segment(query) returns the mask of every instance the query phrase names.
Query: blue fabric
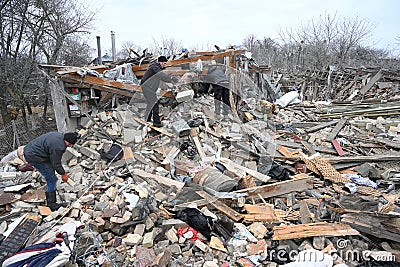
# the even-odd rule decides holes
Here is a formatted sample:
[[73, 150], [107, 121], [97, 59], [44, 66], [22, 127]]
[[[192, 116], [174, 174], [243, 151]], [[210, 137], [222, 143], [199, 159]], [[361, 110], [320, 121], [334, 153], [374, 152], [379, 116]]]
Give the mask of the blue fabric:
[[28, 258], [8, 265], [8, 267], [23, 267], [26, 263], [30, 267], [44, 267], [49, 263], [60, 253], [61, 253], [61, 250], [57, 249], [50, 249], [45, 252], [32, 256]]
[[[40, 253], [13, 263], [9, 264], [8, 267], [18, 267], [23, 266], [28, 263], [30, 267], [33, 266], [45, 266], [58, 255], [61, 251], [62, 250], [56, 249], [54, 248], [55, 244], [53, 243], [40, 243], [38, 244], [32, 245], [27, 247], [13, 255], [19, 255], [24, 254], [25, 251], [27, 253], [32, 252], [39, 251], [43, 250], [43, 253]], [[42, 258], [44, 257], [45, 259]]]
[[48, 162], [41, 163], [35, 162], [30, 163], [44, 176], [47, 184], [47, 192], [54, 192], [56, 189], [57, 178], [55, 174], [55, 171], [51, 164]]

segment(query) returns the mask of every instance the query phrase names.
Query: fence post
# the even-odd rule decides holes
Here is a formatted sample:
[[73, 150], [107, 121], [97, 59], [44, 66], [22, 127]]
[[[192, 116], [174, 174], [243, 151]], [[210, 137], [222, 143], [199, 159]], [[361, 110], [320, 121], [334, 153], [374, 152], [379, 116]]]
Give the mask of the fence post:
[[16, 149], [15, 145], [15, 141], [17, 143], [17, 147], [21, 146], [20, 145], [20, 142], [16, 126], [15, 121], [16, 120], [12, 120], [12, 125], [14, 137], [13, 135], [13, 149]]

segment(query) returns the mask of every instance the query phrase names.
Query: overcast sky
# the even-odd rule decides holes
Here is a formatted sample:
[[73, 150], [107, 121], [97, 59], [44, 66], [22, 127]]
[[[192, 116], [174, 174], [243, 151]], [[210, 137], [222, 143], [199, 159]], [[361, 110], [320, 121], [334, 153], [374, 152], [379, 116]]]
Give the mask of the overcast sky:
[[302, 24], [306, 24], [313, 18], [317, 18], [326, 12], [349, 18], [357, 16], [361, 19], [365, 19], [375, 27], [369, 45], [380, 48], [396, 49], [396, 54], [399, 54], [400, 27], [400, 0], [337, 0], [333, 1], [317, 0], [282, 0], [278, 1], [262, 0], [204, 0], [200, 1], [190, 0], [152, 0], [148, 1], [120, 0], [80, 0], [92, 10], [99, 10], [89, 44], [96, 48], [96, 35], [101, 36], [103, 54], [111, 49], [111, 39], [110, 34], [113, 30], [116, 35], [116, 47], [118, 51], [124, 41], [130, 41], [144, 48], [154, 43], [155, 39], [159, 44], [162, 39], [173, 39], [181, 43], [183, 47], [188, 48], [206, 49], [216, 44], [222, 48], [226, 48], [229, 44], [240, 45], [246, 36], [253, 34], [258, 38], [268, 37], [279, 39], [279, 29], [291, 28], [296, 29]]

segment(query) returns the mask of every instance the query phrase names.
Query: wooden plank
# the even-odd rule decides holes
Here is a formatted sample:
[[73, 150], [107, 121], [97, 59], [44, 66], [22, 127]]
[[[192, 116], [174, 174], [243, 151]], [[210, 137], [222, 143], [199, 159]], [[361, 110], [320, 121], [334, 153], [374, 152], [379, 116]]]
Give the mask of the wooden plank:
[[168, 186], [175, 186], [179, 189], [183, 188], [184, 184], [184, 183], [174, 180], [158, 175], [149, 173], [139, 169], [133, 169], [129, 171], [134, 175], [137, 175], [143, 178], [149, 178]]
[[[43, 65], [43, 64], [39, 66], [41, 66], [53, 68], [58, 69], [64, 69], [56, 72], [59, 75], [63, 75], [67, 74], [76, 73], [77, 71], [82, 69], [83, 68], [72, 66], [67, 66], [49, 65]], [[101, 73], [105, 70], [109, 69], [109, 67], [105, 65], [96, 65], [98, 66], [93, 66], [87, 67], [92, 70], [96, 70], [97, 72]]]
[[250, 197], [258, 197], [258, 193], [264, 198], [268, 198], [285, 194], [292, 192], [297, 192], [313, 188], [313, 177], [304, 176], [306, 177], [293, 180], [284, 181], [271, 184], [267, 185], [243, 189], [232, 192], [235, 193], [248, 193]]
[[121, 159], [124, 160], [129, 159], [133, 159], [134, 157], [133, 152], [131, 148], [132, 147], [125, 146], [121, 147], [123, 148], [123, 153], [124, 153]]
[[400, 144], [398, 142], [394, 142], [386, 139], [379, 138], [375, 138], [373, 139], [372, 140], [372, 141], [380, 143], [393, 148], [400, 149]]
[[381, 79], [383, 75], [382, 70], [379, 70], [370, 80], [360, 91], [360, 94], [364, 95], [377, 81]]
[[167, 67], [180, 65], [183, 64], [194, 62], [196, 62], [200, 59], [203, 61], [211, 60], [225, 57], [235, 55], [240, 54], [245, 52], [245, 49], [234, 50], [232, 49], [233, 50], [228, 50], [223, 52], [212, 55], [202, 55], [197, 57], [193, 57], [176, 60], [170, 61], [167, 62]]
[[206, 200], [207, 200], [210, 205], [211, 205], [219, 211], [223, 213], [230, 218], [236, 222], [243, 220], [243, 215], [230, 208], [230, 207], [225, 204], [217, 199], [216, 197], [212, 196], [207, 193], [203, 191], [196, 191], [196, 193], [202, 197]]
[[199, 199], [201, 200], [195, 200], [190, 202], [186, 202], [181, 204], [174, 205], [174, 210], [184, 209], [188, 207], [203, 207], [209, 204], [207, 200], [203, 199]]
[[165, 135], [171, 137], [176, 137], [175, 135], [170, 133], [162, 128], [156, 127], [153, 126], [152, 123], [144, 121], [144, 120], [134, 117], [133, 118], [134, 120], [143, 125], [145, 125]]
[[234, 172], [238, 170], [240, 170], [240, 171], [251, 175], [255, 178], [263, 182], [266, 182], [270, 180], [271, 178], [269, 176], [256, 171], [245, 167], [235, 163], [229, 159], [225, 158], [221, 158], [217, 161], [223, 164], [227, 169], [232, 171]]
[[108, 86], [108, 87], [121, 89], [132, 92], [141, 92], [141, 87], [138, 85], [124, 83], [93, 76], [88, 75], [83, 77], [75, 73], [70, 73], [72, 74], [67, 74], [62, 76], [61, 79], [67, 79], [72, 80], [79, 83], [93, 84], [95, 85]]
[[313, 127], [306, 129], [304, 130], [308, 133], [311, 133], [322, 129], [333, 125], [337, 123], [339, 121], [337, 120], [333, 120], [333, 121], [322, 123]]
[[296, 225], [292, 225], [274, 226], [273, 231], [274, 233], [272, 239], [275, 240], [284, 240], [302, 238], [312, 237], [319, 236], [338, 236], [355, 235], [359, 235], [359, 232], [350, 226], [346, 224], [340, 223], [334, 223], [320, 222], [318, 223], [302, 224]]
[[293, 156], [293, 155], [298, 153], [298, 151], [294, 151], [294, 152], [289, 151], [286, 147], [282, 146], [278, 146], [276, 150], [283, 155], [289, 157]]
[[260, 205], [260, 204], [255, 205], [249, 204], [244, 204], [244, 208], [248, 214], [255, 214], [267, 212], [268, 213], [273, 213], [274, 209], [274, 206], [271, 204], [266, 205], [264, 204]]
[[255, 205], [245, 204], [244, 208], [248, 214], [244, 214], [244, 221], [247, 222], [261, 221], [268, 222], [277, 222], [281, 221], [275, 214], [274, 208], [273, 205]]
[[202, 147], [199, 139], [197, 135], [197, 131], [194, 127], [191, 131], [191, 138], [193, 141], [199, 154], [201, 161], [205, 161], [207, 156], [206, 155]]
[[316, 151], [311, 144], [306, 141], [301, 141], [301, 142], [306, 149], [309, 153], [311, 155], [316, 154], [314, 153], [318, 153]]
[[277, 216], [266, 213], [260, 213], [258, 214], [244, 214], [244, 222], [250, 223], [253, 222], [266, 222], [270, 223], [275, 222], [280, 222], [283, 220], [280, 220]]
[[350, 162], [373, 162], [380, 161], [378, 162], [385, 161], [399, 161], [400, 159], [400, 155], [391, 154], [393, 155], [378, 154], [380, 155], [368, 156], [361, 156], [341, 157], [336, 157], [326, 158], [326, 161], [330, 163]]
[[282, 146], [292, 148], [298, 149], [302, 149], [302, 146], [299, 144], [294, 142], [279, 140], [275, 140], [276, 144]]
[[[233, 53], [234, 55], [246, 52], [243, 48], [238, 50], [228, 50], [223, 52], [209, 53], [205, 53], [205, 54], [192, 57], [174, 60], [168, 61], [167, 64], [167, 68], [169, 67], [178, 66], [184, 64], [195, 62], [196, 62], [200, 59], [203, 61], [211, 60], [229, 56]], [[136, 65], [132, 66], [132, 70], [133, 70], [135, 74], [140, 71], [146, 71], [148, 68], [150, 64], [144, 64], [140, 65]]]
[[337, 155], [337, 151], [335, 149], [321, 146], [314, 146], [313, 148], [318, 152], [320, 152], [328, 154]]
[[[61, 76], [60, 79], [65, 82], [69, 82], [78, 84], [82, 85], [83, 84], [91, 85], [90, 86], [95, 89], [125, 96], [132, 97], [134, 96], [135, 92], [142, 92], [141, 86], [137, 85], [113, 81], [97, 77], [92, 76], [88, 76], [82, 77], [77, 74], [69, 74]], [[162, 91], [160, 95], [173, 98], [174, 96], [172, 92], [168, 92]]]
[[400, 240], [400, 229], [399, 227], [400, 223], [400, 219], [397, 215], [379, 214], [372, 214], [359, 211], [359, 213], [348, 213], [341, 216], [341, 221], [345, 223], [349, 224], [354, 228], [361, 232], [367, 233], [376, 237], [381, 238], [388, 239], [397, 242]]
[[304, 200], [303, 199], [300, 203], [300, 219], [302, 224], [307, 224], [312, 222], [312, 217], [309, 209], [308, 206], [307, 202]]
[[347, 118], [341, 118], [334, 128], [330, 133], [326, 139], [329, 141], [330, 141], [336, 138], [337, 135], [346, 123], [347, 122]]
[[179, 148], [174, 146], [168, 153], [162, 163], [164, 165], [171, 163], [170, 160], [170, 159], [174, 160], [176, 156], [180, 153], [180, 149]]

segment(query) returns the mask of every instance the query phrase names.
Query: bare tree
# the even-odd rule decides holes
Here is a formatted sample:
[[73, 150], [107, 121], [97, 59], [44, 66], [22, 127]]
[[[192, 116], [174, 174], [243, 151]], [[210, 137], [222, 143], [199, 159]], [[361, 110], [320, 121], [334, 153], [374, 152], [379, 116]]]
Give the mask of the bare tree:
[[150, 52], [153, 54], [157, 55], [164, 54], [171, 55], [180, 54], [182, 50], [182, 45], [181, 41], [178, 41], [171, 37], [172, 38], [165, 38], [163, 37], [161, 41], [162, 42], [157, 42], [154, 38], [153, 40], [154, 44], [150, 48]]
[[[129, 59], [127, 58], [138, 56], [133, 53], [137, 53], [139, 55], [143, 54], [142, 53], [142, 48], [138, 45], [131, 41], [126, 41], [122, 43], [121, 48], [117, 53], [117, 58], [122, 59]], [[135, 52], [132, 52], [133, 51]]]
[[63, 50], [72, 48], [65, 45], [66, 40], [78, 40], [73, 36], [87, 32], [94, 15], [95, 14], [87, 10], [75, 0], [7, 0], [0, 3], [0, 87], [5, 89], [0, 92], [1, 101], [0, 110], [3, 118], [3, 122], [7, 122], [9, 118], [3, 104], [15, 105], [24, 113], [26, 108], [29, 114], [32, 114], [29, 96], [39, 89], [46, 94], [45, 87], [37, 80], [36, 70], [38, 62], [54, 64], [64, 63], [66, 59], [59, 60]]
[[63, 65], [72, 66], [84, 66], [88, 64], [91, 60], [91, 54], [93, 54], [95, 49], [90, 47], [89, 44], [78, 35], [74, 35], [66, 38], [65, 45], [64, 43], [63, 48], [60, 52], [60, 54], [58, 57], [58, 62]]
[[[296, 47], [301, 47], [301, 49], [294, 48], [293, 53], [298, 58], [304, 57], [304, 64], [318, 68], [326, 67], [331, 64], [336, 64], [340, 67], [347, 63], [349, 59], [348, 57], [351, 50], [361, 45], [368, 40], [371, 34], [373, 27], [368, 21], [357, 17], [351, 18], [340, 18], [337, 14], [331, 15], [326, 13], [317, 19], [311, 19], [307, 25], [298, 27], [297, 31], [289, 30], [281, 31], [280, 35], [285, 44], [291, 44]], [[296, 59], [293, 63], [297, 64], [299, 63]]]
[[[57, 63], [58, 57], [63, 46], [68, 37], [74, 35], [85, 33], [87, 33], [91, 27], [91, 23], [94, 18], [94, 13], [89, 11], [75, 0], [36, 0], [37, 5], [36, 9], [32, 10], [31, 16], [39, 18], [46, 18], [44, 25], [40, 25], [43, 27], [37, 29], [42, 35], [37, 44], [44, 55], [48, 64], [53, 64]], [[32, 31], [36, 30], [36, 24], [30, 24]]]

